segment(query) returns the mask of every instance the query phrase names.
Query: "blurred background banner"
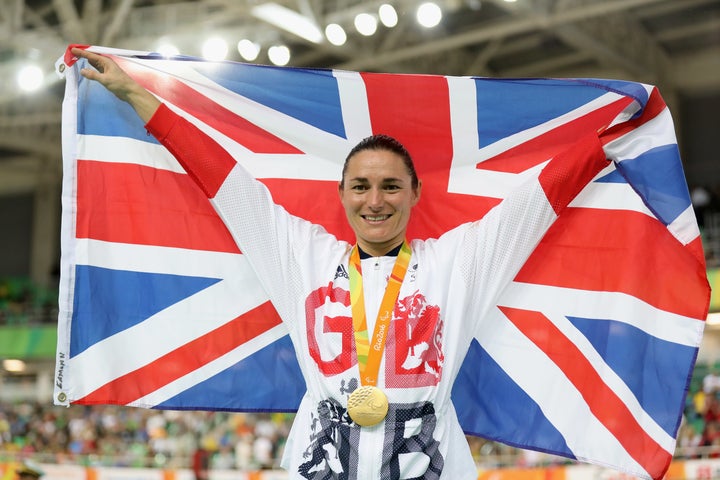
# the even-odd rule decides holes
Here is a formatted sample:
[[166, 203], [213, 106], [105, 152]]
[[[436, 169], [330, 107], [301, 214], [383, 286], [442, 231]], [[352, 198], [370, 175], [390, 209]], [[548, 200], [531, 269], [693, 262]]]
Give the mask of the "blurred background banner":
[[716, 268], [710, 268], [707, 272], [708, 279], [712, 292], [710, 304], [710, 311], [713, 312], [720, 311], [720, 269]]
[[53, 325], [41, 326], [43, 327], [29, 328], [25, 326], [11, 326], [3, 329], [3, 333], [0, 337], [0, 358], [24, 358], [29, 359], [46, 358], [50, 355], [54, 356], [57, 344], [57, 328]]

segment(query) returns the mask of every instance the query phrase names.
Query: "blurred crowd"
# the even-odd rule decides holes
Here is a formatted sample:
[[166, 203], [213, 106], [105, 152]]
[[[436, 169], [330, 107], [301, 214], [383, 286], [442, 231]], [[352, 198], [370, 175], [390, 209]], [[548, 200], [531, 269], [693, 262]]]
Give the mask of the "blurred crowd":
[[687, 398], [683, 419], [678, 436], [678, 453], [686, 458], [698, 458], [703, 457], [720, 458], [720, 365], [709, 366], [706, 374], [698, 374], [699, 369], [704, 370], [706, 366], [697, 365], [695, 376], [701, 376], [702, 380], [691, 385]]
[[[45, 463], [74, 464], [100, 466], [176, 468], [190, 468], [202, 458], [209, 469], [249, 471], [278, 468], [284, 445], [295, 415], [286, 413], [244, 413], [155, 410], [108, 405], [60, 407], [45, 403], [18, 402], [0, 403], [0, 462], [29, 457]], [[676, 454], [677, 458], [720, 458], [720, 363], [713, 365], [698, 365], [693, 376], [679, 433]], [[546, 454], [517, 449], [498, 443], [475, 437], [467, 437], [477, 464], [484, 468], [515, 466], [543, 466], [570, 463], [565, 459]]]
[[191, 467], [193, 455], [200, 449], [208, 453], [210, 468], [252, 470], [267, 469], [277, 466], [292, 419], [291, 414], [247, 414], [239, 413], [153, 410], [115, 406], [79, 406], [63, 407], [33, 403], [18, 403], [10, 405], [0, 405], [0, 454], [31, 456], [49, 463], [66, 463], [94, 465], [137, 467]]
[[[102, 466], [176, 468], [192, 468], [199, 458], [207, 458], [207, 468], [214, 469], [249, 471], [278, 468], [285, 441], [294, 416], [290, 414], [278, 413], [273, 414], [182, 411], [164, 411], [115, 406], [77, 406], [63, 407], [33, 403], [0, 404], [0, 462], [13, 460], [19, 457], [30, 457], [46, 463], [74, 464]], [[475, 437], [467, 437], [477, 462], [488, 468], [502, 466], [537, 466], [561, 463], [566, 461], [546, 454], [521, 450]]]
[[[208, 469], [249, 471], [278, 468], [285, 441], [294, 416], [286, 413], [243, 413], [153, 410], [107, 405], [62, 407], [45, 404], [23, 403], [0, 404], [0, 461], [11, 461], [21, 457], [31, 457], [45, 463], [76, 464], [94, 466], [175, 468], [191, 468], [202, 457]], [[720, 457], [720, 369], [713, 369], [698, 383], [698, 388], [690, 392], [678, 440], [677, 458]], [[477, 465], [487, 468], [506, 466], [542, 466], [569, 463], [566, 459], [519, 449], [475, 437], [467, 437]]]

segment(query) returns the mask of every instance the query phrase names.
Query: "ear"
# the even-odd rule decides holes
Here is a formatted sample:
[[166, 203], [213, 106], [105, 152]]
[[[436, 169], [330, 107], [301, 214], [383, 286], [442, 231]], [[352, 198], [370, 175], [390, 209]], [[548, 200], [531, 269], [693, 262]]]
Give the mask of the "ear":
[[412, 202], [413, 207], [419, 202], [421, 194], [422, 186], [422, 181], [418, 179], [418, 185], [416, 189], [414, 189], [414, 198]]
[[341, 200], [342, 200], [344, 191], [343, 186], [343, 184], [340, 180], [338, 183], [338, 194]]

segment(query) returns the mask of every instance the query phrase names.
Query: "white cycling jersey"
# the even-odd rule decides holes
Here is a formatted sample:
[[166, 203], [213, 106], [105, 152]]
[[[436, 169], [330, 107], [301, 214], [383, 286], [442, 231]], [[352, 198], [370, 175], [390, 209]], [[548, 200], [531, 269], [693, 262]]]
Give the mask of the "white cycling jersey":
[[[350, 302], [348, 268], [351, 245], [326, 232], [322, 227], [292, 215], [274, 203], [268, 189], [239, 165], [220, 157], [228, 154], [192, 125], [162, 105], [147, 126], [203, 188], [249, 262], [288, 329], [307, 388], [286, 444], [283, 463], [293, 479], [433, 479], [476, 480], [477, 470], [451, 401], [452, 386], [473, 337], [483, 334], [483, 321], [498, 299], [561, 210], [607, 163], [598, 139], [566, 155], [575, 158], [571, 168], [566, 159], [556, 157], [544, 168], [549, 173], [530, 180], [478, 221], [460, 225], [436, 239], [410, 241], [412, 256], [393, 313], [377, 383], [391, 403], [386, 419], [373, 427], [360, 427], [347, 416], [347, 397], [359, 384]], [[371, 333], [395, 256], [361, 259], [368, 328]]]

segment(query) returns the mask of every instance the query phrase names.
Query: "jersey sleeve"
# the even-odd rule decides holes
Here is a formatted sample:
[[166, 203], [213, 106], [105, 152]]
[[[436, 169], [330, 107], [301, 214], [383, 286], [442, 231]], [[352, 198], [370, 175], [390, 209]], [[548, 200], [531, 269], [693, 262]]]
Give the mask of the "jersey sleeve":
[[577, 141], [569, 148], [550, 159], [537, 178], [532, 178], [506, 198], [483, 218], [465, 229], [459, 241], [462, 260], [456, 263], [471, 294], [470, 318], [479, 323], [490, 308], [494, 308], [501, 293], [513, 279], [552, 224], [569, 204], [599, 172], [609, 164], [599, 138], [594, 134]]
[[174, 112], [165, 105], [161, 106], [145, 127], [175, 156], [187, 173], [204, 192], [230, 232], [241, 251], [245, 255], [281, 317], [285, 320], [291, 318], [297, 301], [296, 297], [302, 290], [301, 268], [296, 259], [313, 257], [310, 251], [328, 251], [329, 244], [337, 243], [336, 239], [319, 226], [290, 214], [274, 202], [268, 189], [251, 175], [226, 151], [214, 140], [190, 122]]

